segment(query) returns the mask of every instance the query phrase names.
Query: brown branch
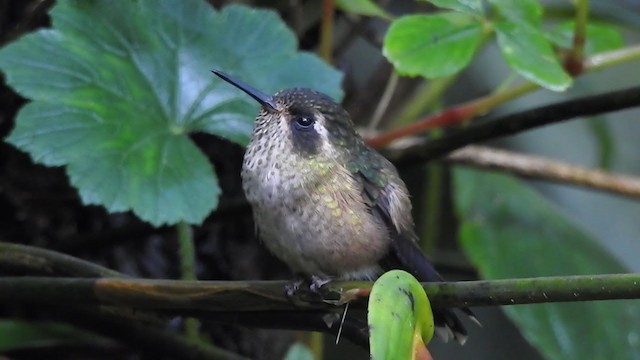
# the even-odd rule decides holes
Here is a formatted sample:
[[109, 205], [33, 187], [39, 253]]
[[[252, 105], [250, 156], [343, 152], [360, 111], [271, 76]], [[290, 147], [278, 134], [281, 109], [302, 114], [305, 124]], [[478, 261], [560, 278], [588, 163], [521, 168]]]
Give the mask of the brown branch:
[[84, 277], [126, 277], [127, 275], [118, 272], [98, 265], [81, 259], [58, 252], [41, 248], [5, 242], [0, 242], [0, 269], [4, 268], [13, 271], [25, 272], [31, 274]]
[[[80, 259], [54, 251], [18, 244], [0, 242], [0, 270], [7, 270], [11, 273], [32, 274], [51, 276], [73, 276], [79, 278], [95, 278], [103, 276], [118, 277], [125, 275]], [[179, 313], [167, 312], [163, 315], [177, 316], [184, 315], [204, 316], [215, 322], [267, 328], [283, 328], [314, 331], [322, 331], [333, 334], [337, 332], [335, 324], [326, 325], [326, 310], [313, 312], [308, 310], [303, 317], [299, 311], [284, 311], [218, 312], [214, 317], [211, 313], [182, 308]], [[114, 328], [120, 323], [129, 323], [131, 328], [141, 332], [144, 326], [138, 324], [146, 324], [149, 329], [166, 327], [166, 320], [156, 312], [137, 310], [133, 311], [128, 307], [111, 307], [106, 311], [113, 319]], [[52, 301], [48, 304], [57, 308], [50, 313], [59, 315], [72, 322], [100, 333], [99, 329], [94, 329], [90, 324], [99, 324], [103, 322], [105, 307], [86, 309], [86, 313], [77, 320], [72, 309], [65, 308], [59, 309], [55, 306], [71, 303]], [[364, 346], [368, 345], [368, 335], [365, 324], [361, 324], [358, 319], [347, 318], [344, 323], [343, 336], [355, 343]], [[194, 354], [208, 354], [219, 350], [209, 345], [198, 342], [198, 346], [192, 346]], [[72, 287], [67, 289], [58, 289], [53, 296], [81, 296], [82, 289]], [[274, 284], [265, 283], [258, 286], [257, 290], [263, 289], [283, 295], [282, 283]], [[160, 340], [165, 344], [180, 349], [184, 340], [177, 334], [171, 334], [173, 340]], [[280, 296], [284, 309], [292, 307], [289, 300]], [[120, 335], [126, 340], [130, 338], [125, 331], [114, 331], [113, 334]], [[152, 338], [154, 334], [139, 334], [139, 336]], [[143, 347], [145, 342], [138, 342], [139, 347]], [[68, 291], [76, 292], [74, 294], [64, 293]], [[49, 302], [45, 298], [43, 306]], [[204, 346], [203, 350], [197, 347]]]
[[446, 160], [453, 163], [468, 165], [484, 169], [496, 169], [524, 177], [547, 180], [581, 186], [616, 194], [640, 198], [640, 179], [624, 175], [611, 173], [597, 169], [592, 169], [547, 158], [494, 149], [488, 147], [471, 145], [455, 151], [448, 156]]
[[[206, 360], [219, 359], [245, 359], [238, 355], [202, 342], [195, 343], [178, 334], [165, 330], [167, 320], [153, 312], [133, 311], [128, 307], [83, 306], [67, 306], [70, 302], [52, 302], [53, 308], [47, 313], [84, 328], [105, 335], [148, 353], [163, 355], [171, 354], [177, 358]], [[0, 268], [14, 272], [52, 276], [76, 276], [82, 278], [110, 277], [123, 279], [126, 275], [81, 259], [54, 251], [25, 245], [0, 242]], [[36, 295], [39, 289], [34, 289]], [[42, 278], [51, 280], [56, 278]]]
[[[99, 306], [94, 313], [80, 316], [79, 324], [92, 329], [91, 324], [101, 324], [112, 320], [102, 317], [106, 308], [112, 318], [114, 329], [110, 334], [126, 342], [130, 335], [119, 327], [131, 323], [137, 333], [154, 327], [132, 323], [130, 318], [145, 311], [171, 316], [182, 315], [204, 317], [221, 323], [274, 328], [287, 328], [322, 331], [335, 334], [336, 323], [327, 322], [327, 315], [335, 319], [341, 308], [335, 304], [346, 299], [356, 299], [351, 308], [351, 315], [365, 307], [365, 301], [372, 282], [338, 282], [325, 285], [325, 296], [322, 300], [315, 294], [302, 290], [293, 300], [285, 295], [286, 281], [251, 282], [151, 280], [120, 278], [0, 277], [0, 303], [31, 305], [40, 309], [49, 305], [72, 317], [75, 313], [67, 304], [82, 306]], [[524, 304], [550, 302], [640, 298], [640, 274], [620, 274], [618, 275], [578, 276], [445, 283], [429, 283], [424, 285], [433, 307], [451, 307]], [[344, 336], [364, 347], [367, 343], [367, 327], [362, 320], [354, 316], [346, 319]], [[174, 335], [168, 335], [162, 342], [174, 349], [180, 349], [182, 340]], [[43, 251], [53, 261], [68, 262], [70, 257], [64, 256], [57, 257], [54, 252]], [[14, 245], [16, 249], [32, 254], [41, 251], [30, 247]], [[194, 354], [203, 351], [220, 351], [216, 349], [194, 347]], [[38, 256], [33, 256], [29, 263], [39, 263]], [[154, 336], [153, 331], [148, 334], [151, 344]], [[132, 314], [128, 317], [122, 314], [127, 311]], [[132, 342], [146, 348], [144, 343]], [[19, 256], [25, 260], [29, 256]], [[157, 336], [166, 336], [164, 332]]]
[[[355, 298], [354, 309], [363, 308], [363, 299], [369, 292], [373, 282], [334, 282], [323, 286], [324, 299], [302, 287], [293, 299], [287, 296], [284, 290], [288, 282], [282, 281], [194, 281], [104, 278], [97, 279], [75, 278], [2, 277], [0, 281], [0, 303], [64, 304], [68, 303], [132, 307], [138, 309], [178, 312], [187, 311], [230, 312], [250, 312], [273, 311], [301, 312], [334, 311], [340, 308], [336, 305]], [[612, 275], [563, 276], [499, 280], [428, 283], [423, 284], [430, 301], [435, 308], [450, 307], [504, 305], [581, 301], [629, 299], [640, 299], [640, 274], [610, 274]]]

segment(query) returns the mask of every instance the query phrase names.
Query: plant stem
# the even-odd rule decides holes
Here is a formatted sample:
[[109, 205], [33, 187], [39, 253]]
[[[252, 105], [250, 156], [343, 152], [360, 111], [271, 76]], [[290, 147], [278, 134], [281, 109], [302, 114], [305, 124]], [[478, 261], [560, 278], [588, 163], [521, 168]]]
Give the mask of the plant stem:
[[323, 359], [324, 347], [324, 333], [315, 331], [309, 334], [308, 344], [311, 351], [314, 355], [314, 359], [319, 359], [317, 360]]
[[573, 76], [580, 74], [583, 70], [584, 65], [583, 61], [584, 57], [584, 49], [586, 41], [586, 33], [589, 9], [589, 0], [576, 0], [575, 29], [574, 28], [573, 44], [572, 49], [565, 61], [564, 68]]
[[329, 65], [332, 61], [332, 54], [333, 22], [335, 10], [335, 5], [334, 0], [323, 0], [322, 11], [321, 27], [320, 44], [320, 57], [326, 61]]
[[584, 97], [511, 114], [481, 123], [474, 123], [465, 128], [447, 133], [447, 135], [422, 144], [411, 146], [395, 152], [387, 154], [389, 158], [399, 164], [403, 164], [426, 161], [440, 157], [449, 152], [467, 145], [511, 135], [534, 128], [574, 118], [580, 116], [594, 115], [626, 109], [633, 107], [640, 106], [640, 85], [627, 89], [619, 90], [597, 95]]
[[[539, 88], [539, 86], [535, 84], [527, 82], [513, 87], [509, 90], [505, 91], [497, 92], [443, 111], [437, 114], [403, 127], [366, 140], [368, 144], [374, 147], [382, 147], [400, 138], [415, 134], [429, 129], [463, 123], [474, 116], [486, 113], [493, 108], [530, 92]], [[607, 67], [632, 61], [640, 60], [640, 45], [603, 53], [585, 59], [584, 63], [583, 72], [595, 71]]]
[[189, 224], [180, 221], [177, 225], [180, 265], [180, 278], [183, 280], [196, 280], [196, 273], [195, 262], [196, 256], [192, 230]]
[[368, 145], [375, 147], [382, 147], [397, 139], [418, 133], [426, 130], [459, 124], [469, 119], [473, 116], [483, 114], [487, 112], [494, 107], [530, 92], [538, 88], [539, 86], [533, 83], [528, 82], [514, 86], [510, 90], [498, 92], [441, 112], [425, 119], [367, 140]]
[[637, 45], [594, 55], [585, 60], [585, 68], [590, 71], [596, 71], [607, 67], [629, 62], [640, 60], [640, 45]]
[[422, 83], [408, 101], [402, 107], [401, 112], [393, 117], [393, 124], [400, 126], [406, 125], [414, 121], [414, 120], [435, 107], [445, 90], [449, 88], [454, 83], [457, 78], [457, 75], [452, 75], [446, 77], [435, 79]]
[[374, 131], [378, 128], [379, 124], [383, 117], [389, 105], [390, 101], [397, 86], [398, 81], [399, 77], [395, 71], [392, 71], [390, 75], [386, 86], [383, 93], [377, 105], [371, 120], [368, 126], [368, 131]]
[[[185, 222], [181, 222], [177, 224], [177, 229], [179, 249], [179, 258], [181, 274], [180, 275], [182, 280], [196, 280], [196, 261], [195, 246], [191, 226]], [[197, 341], [199, 338], [199, 332], [200, 324], [198, 320], [193, 318], [184, 318], [184, 327], [186, 336], [190, 339]]]
[[587, 35], [587, 29], [589, 9], [589, 0], [577, 0], [576, 9], [576, 14], [575, 27], [573, 41], [573, 51], [574, 57], [582, 62], [584, 55], [584, 51]]
[[471, 102], [467, 106], [474, 109], [473, 115], [482, 115], [488, 112], [492, 109], [500, 105], [529, 93], [539, 88], [537, 84], [527, 82], [515, 85], [507, 90], [495, 92], [490, 95]]

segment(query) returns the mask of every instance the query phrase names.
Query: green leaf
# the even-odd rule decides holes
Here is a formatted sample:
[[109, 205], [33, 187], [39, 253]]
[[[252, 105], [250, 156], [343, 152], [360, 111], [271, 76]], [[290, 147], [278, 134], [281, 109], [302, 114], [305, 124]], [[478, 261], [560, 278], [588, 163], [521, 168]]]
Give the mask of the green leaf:
[[421, 0], [426, 1], [431, 3], [438, 7], [444, 8], [460, 12], [471, 14], [482, 14], [483, 10], [482, 1], [480, 0]]
[[64, 324], [49, 322], [32, 322], [16, 320], [0, 320], [0, 352], [5, 352], [23, 349], [40, 348], [45, 347], [89, 344], [90, 345], [102, 344], [104, 345], [110, 343], [110, 341], [90, 333], [85, 332], [68, 325]]
[[[587, 35], [585, 50], [587, 54], [592, 54], [619, 49], [624, 46], [624, 40], [621, 33], [615, 26], [602, 23], [587, 23], [586, 35]], [[573, 47], [573, 39], [575, 26], [575, 22], [572, 20], [559, 25], [551, 32], [547, 34], [549, 39], [561, 48], [570, 49]]]
[[[479, 270], [484, 279], [518, 278], [538, 276], [604, 274], [628, 272], [625, 268], [593, 239], [565, 217], [563, 213], [540, 195], [512, 177], [464, 169], [455, 169], [455, 204], [458, 217], [461, 221], [460, 242], [466, 254]], [[640, 304], [636, 301], [604, 301], [600, 302], [556, 303], [532, 305], [508, 306], [503, 308], [507, 315], [516, 323], [523, 334], [547, 359], [640, 359]]]
[[307, 347], [303, 344], [299, 343], [293, 343], [289, 348], [283, 359], [284, 360], [313, 360], [314, 358], [312, 351]]
[[340, 75], [313, 55], [296, 52], [296, 38], [275, 12], [231, 5], [218, 12], [201, 0], [78, 1], [60, 0], [51, 12], [53, 29], [42, 30], [26, 36], [0, 50], [0, 67], [11, 86], [24, 96], [33, 100], [19, 112], [15, 128], [8, 141], [31, 155], [36, 162], [52, 166], [65, 166], [72, 184], [77, 187], [84, 203], [104, 205], [111, 212], [131, 210], [142, 219], [156, 225], [181, 222], [200, 223], [217, 205], [220, 189], [211, 164], [187, 135], [192, 132], [207, 132], [241, 144], [247, 144], [258, 108], [254, 101], [210, 73], [210, 68], [218, 68], [245, 80], [263, 91], [270, 92], [293, 86], [310, 87], [340, 99]]
[[368, 306], [368, 321], [370, 336], [370, 342], [371, 360], [411, 359], [416, 346], [423, 346], [429, 342], [433, 336], [434, 330], [433, 314], [431, 308], [430, 303], [422, 286], [412, 275], [402, 270], [390, 270], [377, 279], [372, 288]]
[[375, 2], [371, 0], [336, 0], [336, 6], [342, 10], [348, 12], [360, 15], [366, 16], [379, 17], [390, 21], [393, 17]]
[[393, 22], [386, 35], [383, 48], [383, 54], [395, 67], [399, 73], [407, 75], [419, 75], [429, 78], [443, 77], [458, 72], [468, 65], [483, 39], [483, 26], [473, 16], [460, 13], [440, 13], [435, 15], [411, 15], [403, 17]]
[[502, 18], [514, 24], [529, 25], [536, 27], [540, 25], [542, 17], [543, 9], [538, 0], [489, 0], [489, 3], [495, 7]]
[[568, 88], [572, 82], [572, 78], [566, 73], [556, 57], [549, 42], [541, 32], [531, 27], [521, 26], [508, 22], [499, 22], [496, 25], [498, 43], [501, 49], [502, 53], [509, 65], [525, 78], [546, 88], [556, 91], [562, 91]]

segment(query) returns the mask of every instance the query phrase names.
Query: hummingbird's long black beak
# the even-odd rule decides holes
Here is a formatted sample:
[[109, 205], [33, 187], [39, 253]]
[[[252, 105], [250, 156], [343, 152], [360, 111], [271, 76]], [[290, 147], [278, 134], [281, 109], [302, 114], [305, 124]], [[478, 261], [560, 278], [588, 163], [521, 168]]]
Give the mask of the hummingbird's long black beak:
[[211, 70], [212, 74], [213, 73], [225, 81], [233, 85], [241, 90], [253, 98], [260, 103], [263, 108], [269, 112], [277, 111], [275, 102], [273, 101], [272, 97], [267, 95], [260, 91], [220, 71], [216, 70]]

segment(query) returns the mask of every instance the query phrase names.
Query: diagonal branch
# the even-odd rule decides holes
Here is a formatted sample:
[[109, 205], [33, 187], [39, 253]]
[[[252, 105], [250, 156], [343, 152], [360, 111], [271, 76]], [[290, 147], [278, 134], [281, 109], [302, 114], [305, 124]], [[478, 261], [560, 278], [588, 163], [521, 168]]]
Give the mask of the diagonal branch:
[[578, 166], [547, 158], [494, 149], [482, 146], [469, 145], [452, 153], [446, 158], [448, 162], [473, 166], [485, 169], [495, 169], [508, 172], [522, 177], [547, 180], [581, 186], [616, 194], [640, 198], [640, 179], [610, 172]]
[[[227, 359], [245, 359], [244, 357], [202, 342], [195, 342], [165, 329], [167, 321], [154, 313], [137, 311], [132, 311], [128, 308], [79, 306], [69, 307], [67, 302], [58, 303], [52, 302], [53, 307], [48, 313], [78, 326], [129, 344], [133, 348], [142, 349], [145, 353], [154, 354], [160, 357], [170, 355], [177, 358], [200, 360]], [[5, 269], [12, 273], [22, 273], [52, 276], [75, 276], [85, 278], [108, 277], [123, 279], [126, 275], [90, 262], [51, 250], [11, 243], [0, 242], [0, 271]]]
[[59, 252], [31, 246], [4, 242], [0, 242], [0, 269], [5, 269], [33, 274], [64, 276], [87, 277], [126, 277], [126, 275], [90, 262], [68, 255]]
[[534, 128], [572, 119], [576, 117], [596, 115], [640, 106], [640, 85], [626, 89], [619, 90], [597, 95], [583, 97], [511, 114], [482, 122], [476, 122], [464, 128], [452, 131], [445, 136], [417, 145], [408, 147], [400, 151], [389, 153], [389, 158], [399, 164], [422, 162], [438, 158], [449, 152], [470, 144], [491, 140], [519, 133]]

